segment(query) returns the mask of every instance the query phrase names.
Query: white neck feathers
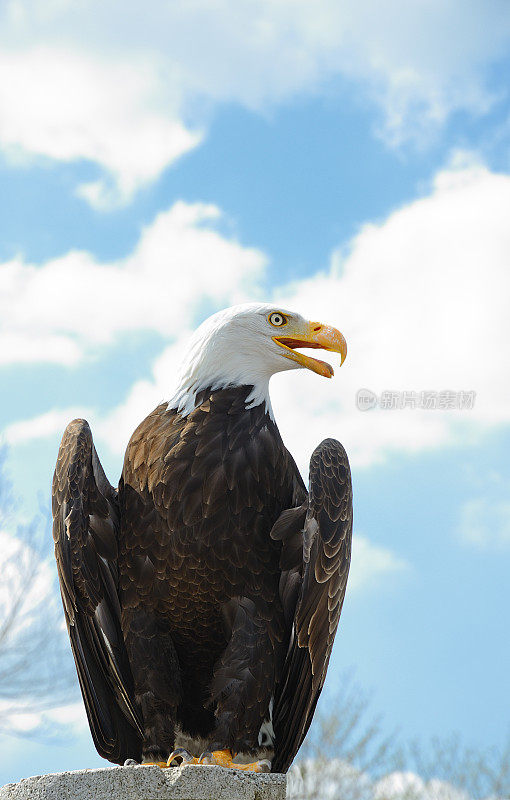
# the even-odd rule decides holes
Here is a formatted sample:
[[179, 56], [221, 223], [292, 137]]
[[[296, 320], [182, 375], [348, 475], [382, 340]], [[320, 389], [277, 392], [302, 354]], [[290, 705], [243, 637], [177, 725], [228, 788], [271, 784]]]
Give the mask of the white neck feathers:
[[197, 395], [205, 389], [218, 390], [231, 387], [252, 385], [253, 389], [246, 399], [246, 407], [251, 408], [263, 403], [268, 413], [273, 417], [269, 393], [269, 381], [274, 372], [288, 367], [268, 351], [268, 338], [262, 333], [260, 322], [266, 308], [265, 304], [250, 304], [227, 309], [207, 319], [194, 333], [178, 374], [176, 388], [168, 403], [168, 409], [177, 409], [184, 417], [193, 411], [197, 403]]

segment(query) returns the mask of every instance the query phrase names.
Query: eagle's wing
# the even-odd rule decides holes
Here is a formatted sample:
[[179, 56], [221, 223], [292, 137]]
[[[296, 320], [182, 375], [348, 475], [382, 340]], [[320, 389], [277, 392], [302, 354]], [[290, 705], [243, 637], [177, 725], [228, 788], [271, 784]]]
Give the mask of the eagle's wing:
[[[315, 449], [310, 462], [309, 496], [302, 506], [282, 512], [271, 533], [272, 537], [283, 541], [281, 595], [290, 632], [290, 643], [282, 674], [275, 691], [273, 714], [274, 743], [275, 751], [272, 767], [273, 772], [285, 772], [295, 756], [307, 732], [322, 689], [345, 594], [350, 561], [352, 529], [352, 489], [348, 458], [342, 445], [334, 439], [326, 439]], [[297, 548], [295, 544], [300, 542], [302, 529], [302, 546]], [[297, 564], [297, 552], [303, 563]]]
[[123, 763], [128, 757], [140, 760], [142, 730], [133, 699], [133, 681], [120, 624], [120, 609], [117, 591], [117, 540], [119, 520], [117, 494], [107, 480], [94, 447], [88, 422], [78, 419], [68, 425], [62, 439], [53, 480], [52, 503], [55, 552], [66, 621], [88, 719], [95, 745], [100, 755], [115, 763]]

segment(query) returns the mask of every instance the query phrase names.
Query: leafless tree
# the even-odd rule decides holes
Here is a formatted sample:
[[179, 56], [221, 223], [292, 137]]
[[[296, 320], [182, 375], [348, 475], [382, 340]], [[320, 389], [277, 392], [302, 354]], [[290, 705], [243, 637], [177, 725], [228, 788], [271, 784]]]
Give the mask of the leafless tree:
[[405, 759], [407, 766], [426, 780], [441, 780], [452, 784], [475, 800], [482, 800], [482, 798], [510, 798], [510, 735], [503, 747], [476, 748], [465, 744], [458, 734], [443, 738], [436, 737], [428, 744], [417, 741], [412, 742], [405, 750]]
[[319, 707], [309, 733], [300, 751], [299, 758], [290, 775], [288, 797], [294, 800], [334, 800], [338, 797], [344, 800], [371, 800], [372, 778], [401, 768], [401, 751], [395, 744], [396, 734], [385, 734], [381, 717], [372, 714], [370, 698], [354, 680], [352, 674], [345, 674], [341, 681], [341, 688], [335, 695], [328, 695]]
[[301, 759], [327, 760], [338, 759], [348, 762], [361, 771], [376, 775], [398, 768], [400, 764], [400, 751], [395, 746], [396, 732], [385, 735], [382, 717], [374, 714], [371, 708], [371, 698], [356, 682], [352, 672], [344, 675], [340, 682], [341, 687], [336, 693], [328, 695], [322, 704], [300, 752]]
[[433, 800], [510, 800], [510, 737], [504, 747], [477, 748], [466, 745], [459, 736], [402, 744], [397, 734], [385, 735], [381, 718], [372, 714], [370, 699], [351, 678], [344, 679], [342, 691], [335, 696], [330, 695], [318, 710], [309, 734], [289, 777], [288, 800]]
[[49, 526], [49, 514], [41, 514], [37, 519], [25, 524], [16, 523], [16, 505], [9, 482], [5, 474], [5, 450], [0, 452], [0, 729], [5, 732], [24, 734], [44, 733], [45, 738], [49, 731], [43, 712], [69, 701], [75, 690], [75, 681], [65, 632], [62, 628], [63, 616], [57, 594], [52, 554], [52, 541]]

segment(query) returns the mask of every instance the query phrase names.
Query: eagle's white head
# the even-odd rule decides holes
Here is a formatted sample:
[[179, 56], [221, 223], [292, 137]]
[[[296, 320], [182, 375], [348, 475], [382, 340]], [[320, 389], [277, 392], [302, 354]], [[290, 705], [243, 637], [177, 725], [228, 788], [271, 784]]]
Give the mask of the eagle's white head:
[[185, 416], [195, 408], [197, 394], [202, 390], [208, 388], [215, 390], [234, 386], [253, 385], [253, 390], [247, 398], [247, 407], [252, 407], [264, 402], [271, 414], [268, 385], [271, 376], [278, 372], [291, 369], [307, 368], [324, 377], [332, 377], [333, 369], [329, 364], [298, 352], [295, 348], [317, 348], [340, 353], [342, 364], [346, 356], [347, 346], [343, 335], [331, 326], [307, 320], [297, 313], [271, 304], [251, 303], [230, 307], [215, 314], [204, 321], [193, 335], [181, 366], [177, 381], [177, 388], [167, 407], [176, 408]]

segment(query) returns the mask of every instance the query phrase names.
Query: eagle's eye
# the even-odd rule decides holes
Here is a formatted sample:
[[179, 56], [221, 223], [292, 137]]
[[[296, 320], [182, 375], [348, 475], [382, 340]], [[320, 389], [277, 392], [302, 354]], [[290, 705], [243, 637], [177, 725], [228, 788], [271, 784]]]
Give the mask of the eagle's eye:
[[282, 326], [282, 325], [286, 324], [287, 320], [283, 314], [279, 312], [272, 312], [269, 316], [269, 321], [273, 326], [278, 327]]

